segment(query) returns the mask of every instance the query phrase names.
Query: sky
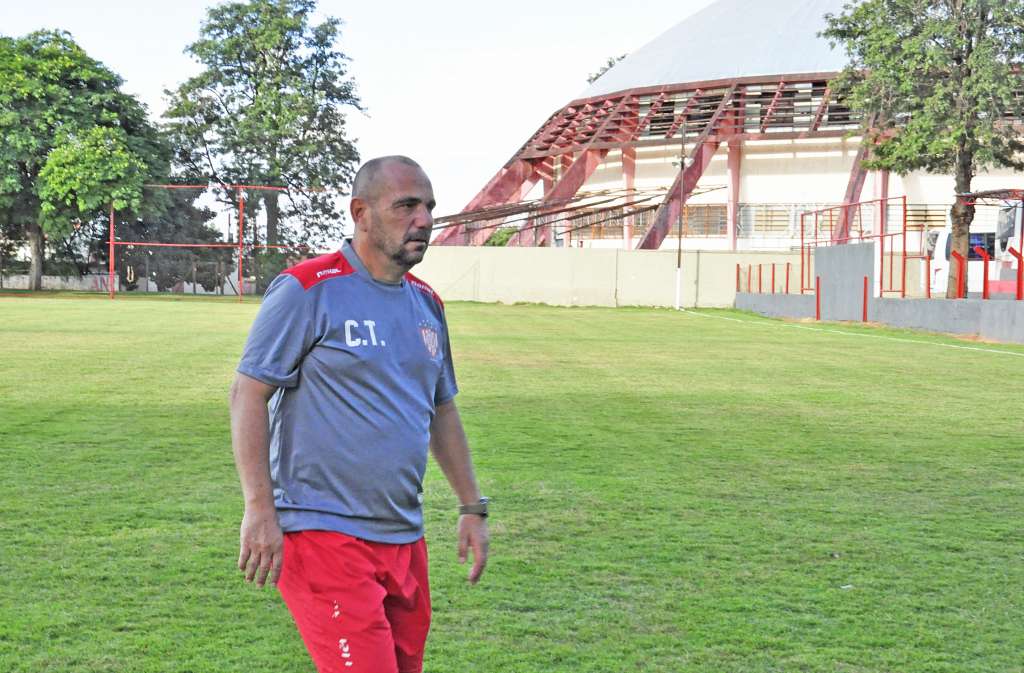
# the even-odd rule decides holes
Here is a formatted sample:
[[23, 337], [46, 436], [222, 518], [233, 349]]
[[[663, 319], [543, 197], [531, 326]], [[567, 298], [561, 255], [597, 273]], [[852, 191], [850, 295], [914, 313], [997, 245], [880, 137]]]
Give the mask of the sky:
[[[422, 164], [433, 181], [438, 216], [460, 211], [550, 115], [578, 96], [587, 86], [586, 77], [600, 68], [610, 56], [632, 52], [706, 5], [712, 0], [521, 0], [504, 4], [466, 0], [439, 0], [435, 2], [319, 0], [318, 17], [333, 16], [345, 21], [337, 47], [351, 58], [350, 70], [367, 113], [350, 112], [350, 133], [364, 159], [387, 154], [407, 154]], [[19, 36], [44, 27], [67, 30], [86, 51], [125, 79], [124, 90], [140, 97], [156, 121], [166, 106], [163, 92], [199, 72], [200, 66], [183, 51], [196, 38], [210, 0], [120, 0], [85, 2], [81, 0], [0, 0], [0, 35]]]

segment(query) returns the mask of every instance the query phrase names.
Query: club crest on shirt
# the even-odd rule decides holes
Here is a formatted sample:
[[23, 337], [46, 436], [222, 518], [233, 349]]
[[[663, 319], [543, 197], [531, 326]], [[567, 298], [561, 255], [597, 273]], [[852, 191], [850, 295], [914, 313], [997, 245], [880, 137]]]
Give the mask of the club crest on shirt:
[[432, 325], [422, 321], [419, 325], [419, 332], [425, 346], [432, 359], [437, 358], [439, 351], [439, 337], [437, 329]]

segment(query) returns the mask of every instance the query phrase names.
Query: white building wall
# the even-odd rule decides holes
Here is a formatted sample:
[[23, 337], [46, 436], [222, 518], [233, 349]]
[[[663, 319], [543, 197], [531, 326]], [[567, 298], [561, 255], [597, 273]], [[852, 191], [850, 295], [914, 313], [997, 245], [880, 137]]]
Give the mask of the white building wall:
[[[740, 204], [801, 204], [821, 206], [839, 204], [844, 198], [850, 173], [860, 142], [860, 137], [844, 138], [748, 141], [741, 146]], [[889, 175], [888, 197], [907, 196], [908, 203], [938, 207], [951, 205], [954, 199], [954, 182], [952, 176], [916, 172], [907, 176]], [[637, 147], [635, 186], [638, 191], [664, 189], [673, 183], [679, 169], [679, 148], [670, 146]], [[692, 204], [726, 204], [728, 200], [728, 147], [723, 143], [702, 176], [696, 194], [687, 201]], [[580, 191], [620, 190], [625, 188], [621, 152], [613, 149]], [[999, 169], [980, 174], [973, 181], [972, 190], [1024, 187], [1024, 174], [1007, 169]], [[722, 237], [699, 238], [694, 237], [683, 240], [683, 250], [729, 250], [729, 242]], [[791, 242], [784, 239], [771, 241], [741, 238], [737, 242], [737, 249], [773, 249], [790, 246]], [[880, 173], [873, 172], [868, 175], [861, 193], [860, 201], [879, 198], [882, 192]], [[599, 248], [622, 248], [637, 244], [636, 237], [632, 242], [610, 239], [584, 240], [583, 246]], [[666, 239], [661, 248], [675, 248], [679, 243], [673, 239]]]
[[[859, 138], [781, 141], [748, 141], [742, 146], [740, 200], [744, 203], [840, 203], [844, 196], [850, 171], [860, 142]], [[913, 203], [952, 204], [955, 186], [952, 176], [915, 172], [905, 177], [894, 174], [890, 175], [889, 192], [890, 197], [906, 195]], [[639, 189], [664, 188], [673, 181], [678, 170], [679, 154], [668, 148], [639, 148], [637, 155], [635, 187]], [[691, 198], [692, 203], [725, 203], [728, 178], [727, 161], [728, 149], [723, 143], [698, 183], [701, 190], [717, 187], [721, 189]], [[584, 186], [583, 190], [621, 189], [625, 187], [620, 151], [612, 151]], [[1024, 186], [1024, 175], [1009, 169], [997, 169], [977, 175], [972, 184], [973, 191]], [[876, 198], [878, 175], [870, 172], [861, 195], [861, 200]]]

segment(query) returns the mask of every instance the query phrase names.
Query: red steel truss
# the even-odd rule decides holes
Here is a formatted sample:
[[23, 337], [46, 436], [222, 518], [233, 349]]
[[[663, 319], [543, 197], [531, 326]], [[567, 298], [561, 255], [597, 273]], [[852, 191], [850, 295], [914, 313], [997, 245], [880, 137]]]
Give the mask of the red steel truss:
[[[735, 170], [742, 145], [746, 140], [843, 137], [859, 128], [859, 119], [833, 97], [827, 83], [837, 73], [825, 72], [720, 80], [641, 88], [575, 101], [554, 113], [466, 206], [464, 213], [520, 202], [540, 180], [544, 185], [543, 207], [556, 208], [573, 197], [613, 150], [621, 153], [625, 181], [631, 185], [637, 148], [678, 146], [685, 159], [656, 216], [656, 223], [638, 245], [642, 248], [657, 248], [720, 145], [726, 141], [736, 153]], [[433, 243], [445, 245], [482, 245], [495, 230], [494, 221], [464, 221], [441, 232]], [[550, 230], [527, 221], [510, 245], [550, 245]]]

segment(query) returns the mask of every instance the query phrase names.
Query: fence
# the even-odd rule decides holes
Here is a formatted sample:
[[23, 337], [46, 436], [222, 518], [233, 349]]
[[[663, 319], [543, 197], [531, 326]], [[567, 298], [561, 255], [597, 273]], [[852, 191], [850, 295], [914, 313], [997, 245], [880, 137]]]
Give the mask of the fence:
[[736, 272], [735, 289], [736, 293], [743, 292], [765, 294], [790, 294], [793, 286], [793, 265], [789, 262], [763, 262], [761, 263], [736, 264]]
[[336, 229], [317, 223], [342, 221], [335, 190], [258, 185], [216, 184], [146, 185], [138, 208], [120, 211], [109, 209], [106, 250], [109, 295], [114, 298], [119, 279], [122, 290], [238, 295], [260, 293], [280, 271], [323, 248], [341, 233]]
[[813, 250], [819, 247], [854, 242], [877, 241], [878, 255], [875, 278], [877, 296], [881, 297], [888, 293], [907, 296], [907, 259], [929, 259], [926, 245], [929, 220], [916, 220], [912, 225], [908, 220], [908, 206], [906, 196], [883, 199], [876, 199], [807, 211], [800, 213], [800, 293], [814, 292], [813, 267]]

